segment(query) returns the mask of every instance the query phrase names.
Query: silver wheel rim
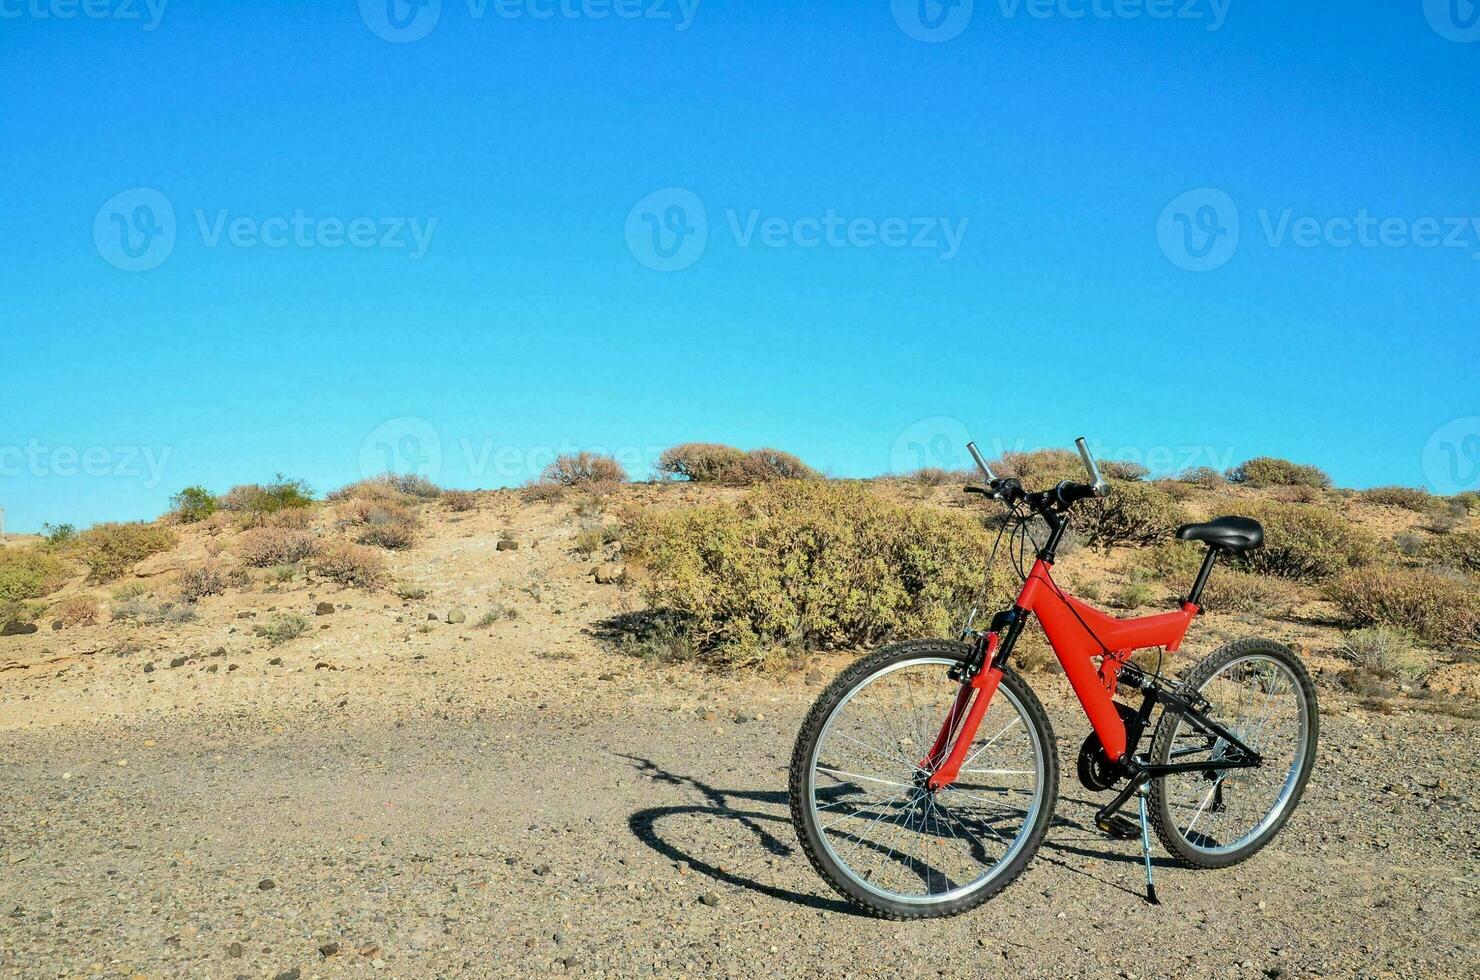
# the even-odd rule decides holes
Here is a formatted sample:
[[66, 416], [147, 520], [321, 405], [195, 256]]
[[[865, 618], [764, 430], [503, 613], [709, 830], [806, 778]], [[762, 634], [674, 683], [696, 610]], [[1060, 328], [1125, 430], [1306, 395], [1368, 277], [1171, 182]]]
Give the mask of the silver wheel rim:
[[891, 665], [862, 680], [835, 706], [819, 734], [809, 760], [808, 805], [816, 835], [833, 864], [858, 887], [880, 898], [904, 904], [937, 904], [964, 898], [994, 881], [1022, 850], [1041, 811], [1046, 780], [1045, 748], [1021, 701], [1004, 685], [999, 687], [980, 725], [957, 782], [934, 795], [920, 788], [920, 768], [959, 688], [945, 676], [954, 659], [923, 656]]
[[[1189, 848], [1208, 855], [1223, 855], [1238, 850], [1265, 833], [1287, 811], [1303, 776], [1310, 733], [1309, 705], [1294, 671], [1280, 660], [1257, 653], [1230, 661], [1198, 687], [1212, 705], [1210, 716], [1264, 757], [1258, 768], [1225, 770], [1211, 780], [1201, 771], [1163, 777], [1163, 794], [1174, 830]], [[1208, 739], [1178, 717], [1171, 732], [1171, 757], [1174, 762], [1216, 757], [1225, 747], [1221, 740], [1198, 752]]]

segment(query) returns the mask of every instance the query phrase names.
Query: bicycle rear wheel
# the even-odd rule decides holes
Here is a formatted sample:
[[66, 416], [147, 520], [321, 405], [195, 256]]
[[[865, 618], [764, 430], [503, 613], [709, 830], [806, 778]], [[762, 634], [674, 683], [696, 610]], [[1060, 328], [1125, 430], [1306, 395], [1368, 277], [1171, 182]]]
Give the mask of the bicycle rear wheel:
[[[1259, 768], [1191, 771], [1153, 780], [1150, 791], [1151, 817], [1159, 838], [1173, 858], [1186, 867], [1223, 868], [1247, 859], [1274, 839], [1297, 805], [1314, 766], [1318, 736], [1318, 707], [1313, 683], [1300, 660], [1289, 648], [1273, 641], [1254, 638], [1234, 642], [1205, 657], [1183, 680], [1211, 703], [1208, 715], [1264, 757]], [[1183, 762], [1218, 758], [1227, 748], [1226, 743], [1195, 730], [1179, 712], [1168, 711], [1159, 720], [1150, 750], [1152, 763]]]
[[935, 793], [924, 788], [931, 771], [921, 766], [962, 687], [947, 672], [970, 653], [965, 645], [938, 639], [895, 644], [859, 660], [822, 693], [799, 732], [790, 774], [790, 807], [799, 840], [816, 870], [844, 897], [874, 915], [898, 920], [953, 915], [982, 904], [1020, 874], [1039, 845], [1051, 819], [1058, 777], [1054, 738], [1046, 713], [1029, 687], [1013, 672], [1005, 671], [955, 782]]

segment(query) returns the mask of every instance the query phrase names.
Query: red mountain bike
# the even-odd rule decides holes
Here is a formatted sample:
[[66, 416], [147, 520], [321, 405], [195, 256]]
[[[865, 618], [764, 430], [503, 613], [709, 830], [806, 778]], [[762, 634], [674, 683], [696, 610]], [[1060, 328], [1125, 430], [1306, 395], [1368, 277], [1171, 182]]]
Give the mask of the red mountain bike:
[[[1296, 807], [1314, 764], [1318, 733], [1317, 700], [1308, 672], [1290, 649], [1274, 641], [1247, 638], [1219, 648], [1177, 681], [1129, 662], [1132, 652], [1159, 647], [1175, 653], [1198, 610], [1200, 596], [1217, 557], [1260, 547], [1264, 530], [1252, 519], [1232, 516], [1180, 527], [1176, 537], [1208, 545], [1188, 598], [1173, 612], [1132, 619], [1116, 619], [1067, 594], [1050, 575], [1072, 505], [1109, 492], [1082, 437], [1077, 446], [1091, 479], [1030, 494], [1013, 478], [998, 479], [972, 443], [967, 445], [988, 486], [965, 488], [1009, 506], [1003, 529], [1023, 580], [1019, 597], [983, 630], [972, 628], [974, 609], [959, 642], [933, 638], [892, 644], [853, 663], [820, 695], [799, 732], [790, 772], [790, 808], [800, 842], [815, 868], [844, 897], [872, 914], [896, 920], [954, 915], [987, 901], [1020, 874], [1039, 847], [1052, 818], [1059, 780], [1057, 747], [1049, 718], [1033, 691], [1008, 663], [1030, 615], [1036, 615], [1093, 729], [1078, 752], [1078, 778], [1091, 791], [1119, 790], [1095, 815], [1096, 826], [1112, 836], [1142, 839], [1148, 901], [1156, 903], [1150, 853], [1150, 827], [1179, 865], [1215, 869], [1244, 861], [1271, 841]], [[1035, 517], [1048, 528], [1030, 570], [1023, 567]], [[1139, 803], [1139, 827], [1118, 812], [1134, 796]], [[1113, 698], [1120, 689], [1141, 696], [1139, 708]], [[1140, 743], [1160, 708], [1147, 749]]]

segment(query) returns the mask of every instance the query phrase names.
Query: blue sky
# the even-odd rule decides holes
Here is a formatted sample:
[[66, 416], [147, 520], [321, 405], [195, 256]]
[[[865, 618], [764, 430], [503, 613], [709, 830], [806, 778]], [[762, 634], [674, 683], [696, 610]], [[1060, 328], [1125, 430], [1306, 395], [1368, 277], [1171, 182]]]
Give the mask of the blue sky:
[[179, 487], [261, 481], [280, 471], [327, 490], [385, 466], [418, 467], [450, 486], [517, 485], [563, 448], [615, 450], [641, 476], [662, 446], [693, 439], [788, 448], [835, 475], [868, 475], [924, 462], [959, 464], [965, 436], [992, 447], [1067, 445], [1082, 432], [1103, 454], [1144, 458], [1163, 470], [1275, 454], [1325, 466], [1342, 485], [1425, 484], [1453, 493], [1480, 467], [1479, 26], [1449, 0], [1282, 4], [1195, 0], [993, 0], [944, 8], [922, 0], [797, 3], [654, 0], [487, 0], [237, 3], [81, 0], [0, 0], [0, 149], [4, 153], [0, 386], [0, 499], [11, 528], [155, 516]]

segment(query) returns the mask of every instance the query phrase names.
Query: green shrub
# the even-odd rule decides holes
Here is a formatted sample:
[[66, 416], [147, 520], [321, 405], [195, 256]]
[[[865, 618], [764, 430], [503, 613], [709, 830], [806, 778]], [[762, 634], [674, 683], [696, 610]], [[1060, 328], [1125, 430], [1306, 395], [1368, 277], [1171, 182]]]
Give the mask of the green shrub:
[[234, 545], [234, 552], [248, 567], [265, 568], [294, 564], [313, 555], [317, 549], [319, 539], [313, 532], [287, 528], [265, 527], [246, 531], [241, 534]]
[[104, 523], [96, 525], [80, 535], [77, 540], [79, 557], [90, 571], [90, 580], [96, 582], [112, 582], [128, 572], [139, 562], [152, 555], [172, 548], [177, 543], [176, 535], [168, 529], [154, 524], [142, 523]]
[[1148, 543], [1163, 538], [1176, 527], [1189, 519], [1187, 513], [1166, 491], [1152, 484], [1136, 482], [1111, 483], [1109, 495], [1105, 498], [1086, 502], [1075, 509], [1073, 526], [1086, 545], [1108, 549], [1111, 545]]
[[1480, 491], [1465, 491], [1448, 498], [1450, 502], [1459, 512], [1469, 515], [1480, 514]]
[[1409, 631], [1423, 641], [1435, 644], [1480, 643], [1480, 590], [1475, 581], [1464, 577], [1443, 575], [1427, 570], [1375, 566], [1350, 571], [1327, 586], [1327, 594], [1342, 610], [1351, 623], [1358, 626], [1387, 626]]
[[66, 565], [51, 552], [41, 547], [21, 547], [17, 548], [0, 548], [0, 602], [19, 602], [43, 597], [61, 588], [68, 578]]
[[860, 646], [904, 635], [943, 635], [981, 589], [988, 533], [966, 515], [891, 504], [862, 486], [811, 481], [780, 481], [759, 486], [740, 504], [721, 504], [643, 513], [626, 529], [627, 554], [649, 571], [648, 598], [654, 606], [680, 615], [686, 638], [711, 661], [732, 665], [762, 664], [776, 647], [811, 649]]
[[737, 485], [751, 485], [778, 479], [812, 479], [820, 475], [796, 456], [779, 450], [764, 448], [747, 451], [721, 444], [707, 443], [685, 443], [667, 449], [660, 456], [656, 469], [658, 474], [698, 482]]
[[1324, 489], [1332, 485], [1331, 479], [1324, 471], [1312, 465], [1297, 464], [1287, 460], [1271, 457], [1255, 457], [1229, 470], [1227, 476], [1231, 482], [1258, 487], [1285, 486], [1303, 486]]
[[236, 514], [248, 523], [259, 523], [265, 515], [275, 514], [284, 510], [307, 507], [313, 503], [313, 494], [305, 482], [298, 480], [290, 480], [279, 474], [272, 483], [265, 485], [250, 484], [235, 487], [216, 500], [219, 508]]
[[1227, 482], [1223, 474], [1210, 466], [1192, 467], [1175, 477], [1179, 482], [1209, 489], [1213, 489], [1224, 486]]
[[1412, 637], [1404, 631], [1382, 626], [1353, 630], [1344, 635], [1341, 650], [1342, 654], [1362, 668], [1383, 678], [1392, 678], [1415, 674], [1419, 661], [1414, 651]]
[[1398, 486], [1382, 486], [1359, 491], [1357, 497], [1368, 504], [1397, 507], [1420, 513], [1428, 511], [1434, 505], [1434, 498], [1424, 489]]
[[430, 500], [442, 497], [443, 490], [425, 477], [414, 474], [385, 473], [340, 488], [325, 495], [329, 503], [355, 499], [386, 500], [402, 500], [406, 498]]
[[976, 470], [949, 470], [937, 467], [927, 467], [906, 474], [902, 474], [900, 478], [926, 486], [939, 486], [956, 483], [961, 484], [974, 482], [981, 483], [983, 478]]
[[379, 553], [369, 548], [342, 541], [332, 541], [323, 545], [317, 550], [310, 563], [310, 568], [318, 575], [342, 585], [366, 588], [374, 588], [383, 583], [385, 577], [384, 562]]
[[309, 623], [306, 617], [298, 614], [280, 614], [275, 616], [267, 623], [254, 628], [255, 633], [268, 641], [270, 646], [279, 646], [307, 633], [309, 629]]
[[1432, 539], [1424, 547], [1422, 553], [1425, 560], [1432, 565], [1473, 572], [1480, 572], [1480, 531], [1474, 530], [1453, 531], [1447, 535]]
[[615, 458], [583, 451], [578, 453], [559, 456], [543, 470], [542, 479], [545, 483], [569, 486], [626, 482], [628, 478], [626, 471]]
[[56, 525], [45, 522], [42, 526], [42, 532], [47, 544], [54, 548], [64, 547], [73, 543], [78, 535], [76, 527], [68, 523]]
[[1264, 501], [1247, 504], [1244, 509], [1246, 515], [1260, 521], [1264, 529], [1264, 546], [1235, 557], [1233, 563], [1251, 571], [1299, 580], [1325, 579], [1370, 560], [1377, 552], [1376, 540], [1332, 510], [1316, 505]]
[[217, 498], [204, 488], [198, 485], [185, 488], [170, 499], [171, 515], [181, 523], [195, 523], [205, 519], [217, 510]]
[[1158, 590], [1142, 575], [1138, 573], [1134, 573], [1121, 585], [1116, 594], [1116, 602], [1122, 609], [1131, 610], [1137, 609], [1146, 605], [1157, 595]]
[[[1218, 567], [1212, 572], [1201, 596], [1200, 607], [1214, 613], [1259, 613], [1272, 616], [1281, 615], [1289, 611], [1295, 597], [1288, 581], [1229, 568]], [[1190, 579], [1183, 588], [1184, 595], [1191, 584]]]

